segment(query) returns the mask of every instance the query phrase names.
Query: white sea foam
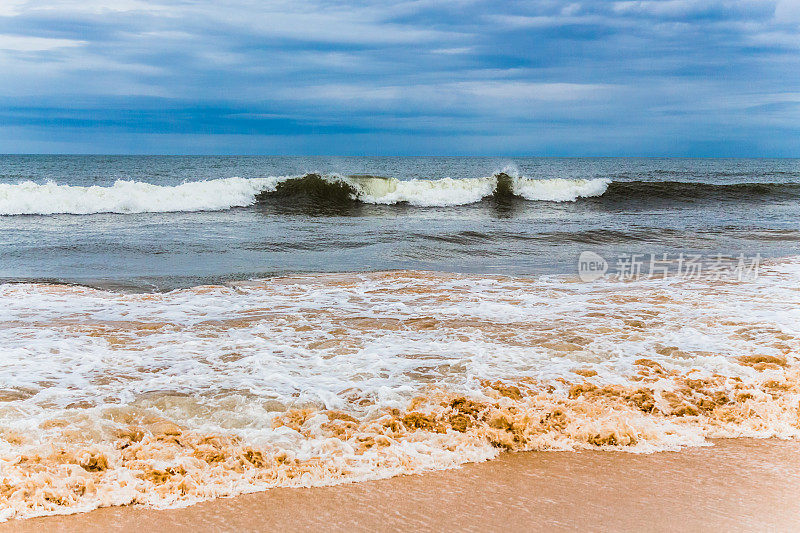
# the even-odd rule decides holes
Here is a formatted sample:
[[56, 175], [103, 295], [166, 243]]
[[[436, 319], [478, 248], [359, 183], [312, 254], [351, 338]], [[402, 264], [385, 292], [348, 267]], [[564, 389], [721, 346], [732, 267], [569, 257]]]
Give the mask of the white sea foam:
[[[366, 203], [385, 204], [394, 204], [403, 202], [418, 206], [441, 206], [462, 205], [474, 203], [492, 195], [497, 185], [497, 177], [455, 179], [447, 178], [435, 180], [405, 180], [374, 178], [366, 180], [348, 180], [355, 184], [362, 193], [358, 198]], [[531, 201], [553, 201], [557, 202], [574, 201], [582, 197], [601, 196], [606, 190], [611, 180], [601, 179], [586, 180], [578, 179], [533, 179], [515, 176], [512, 180], [512, 190], [514, 194]]]
[[[302, 178], [298, 176], [282, 176], [261, 178], [228, 178], [188, 182], [174, 186], [157, 185], [136, 181], [117, 180], [112, 186], [80, 186], [59, 184], [52, 181], [42, 184], [27, 181], [16, 184], [0, 184], [0, 215], [27, 215], [212, 211], [251, 205], [256, 202], [257, 193], [274, 191], [280, 182]], [[389, 204], [406, 203], [421, 207], [462, 205], [474, 203], [492, 195], [497, 185], [497, 177], [453, 179], [449, 178], [430, 180], [422, 179], [400, 180], [395, 178], [330, 176], [325, 179], [333, 181], [342, 180], [355, 190], [354, 200], [375, 204]], [[604, 193], [611, 181], [603, 179], [584, 180], [550, 179], [539, 180], [515, 176], [512, 181], [513, 192], [520, 197], [534, 201], [575, 201], [582, 197], [598, 196]]]
[[462, 205], [475, 203], [492, 194], [497, 181], [493, 177], [456, 179], [446, 178], [435, 180], [425, 180], [421, 179], [403, 180], [370, 177], [366, 179], [348, 179], [361, 193], [358, 197], [362, 202], [377, 204], [394, 204], [406, 202], [412, 205], [425, 207]]
[[515, 178], [513, 182], [513, 190], [515, 194], [528, 200], [539, 201], [571, 202], [583, 197], [593, 197], [600, 196], [605, 193], [611, 181], [607, 179], [593, 179], [589, 180], [577, 179], [553, 179], [539, 180], [523, 178]]
[[110, 187], [96, 186], [88, 187], [58, 184], [52, 181], [42, 184], [27, 181], [16, 184], [0, 184], [0, 215], [61, 214], [124, 213], [194, 211], [215, 211], [254, 204], [256, 194], [262, 190], [274, 186], [275, 178], [227, 178], [183, 183], [176, 186], [162, 186], [136, 181], [118, 180]]
[[0, 473], [0, 516], [29, 516], [134, 502], [173, 505], [276, 486], [308, 486], [392, 476], [490, 458], [500, 449], [546, 449], [613, 448], [642, 453], [703, 444], [708, 437], [799, 437], [800, 378], [797, 356], [800, 351], [800, 258], [765, 267], [756, 281], [737, 283], [674, 279], [584, 284], [555, 278], [537, 280], [407, 272], [374, 274], [308, 276], [153, 294], [124, 294], [77, 287], [30, 284], [0, 284]]

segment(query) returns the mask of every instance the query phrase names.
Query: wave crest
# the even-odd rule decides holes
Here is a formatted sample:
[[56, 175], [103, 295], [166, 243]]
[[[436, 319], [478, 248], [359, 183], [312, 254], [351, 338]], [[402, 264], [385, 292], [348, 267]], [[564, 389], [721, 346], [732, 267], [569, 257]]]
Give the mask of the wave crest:
[[574, 201], [580, 197], [601, 195], [606, 189], [610, 180], [568, 180], [560, 179], [538, 180], [511, 176], [503, 172], [490, 177], [474, 178], [413, 179], [409, 180], [366, 175], [342, 176], [311, 173], [306, 175], [257, 178], [228, 178], [189, 182], [174, 186], [166, 186], [134, 181], [118, 180], [111, 187], [62, 185], [51, 181], [43, 184], [27, 181], [16, 184], [0, 184], [0, 215], [29, 215], [168, 212], [215, 211], [248, 206], [258, 202], [283, 201], [303, 198], [315, 203], [336, 204], [356, 202], [385, 205], [404, 204], [423, 207], [452, 206], [475, 203], [490, 197], [508, 198], [514, 196], [530, 200], [557, 201]]
[[276, 184], [275, 188], [262, 191], [257, 198], [262, 202], [277, 198], [307, 198], [312, 200], [339, 203], [348, 201], [383, 205], [406, 204], [421, 207], [439, 207], [471, 204], [490, 198], [505, 200], [516, 197], [533, 201], [574, 201], [581, 197], [598, 196], [604, 193], [611, 181], [603, 179], [585, 180], [552, 179], [540, 180], [514, 176], [502, 172], [489, 177], [452, 179], [454, 178], [401, 180], [394, 178], [366, 175], [357, 175], [345, 177], [313, 174], [287, 179]]
[[582, 198], [601, 197], [602, 205], [623, 205], [630, 208], [684, 202], [742, 202], [777, 201], [800, 198], [800, 183], [742, 183], [726, 184], [634, 181], [614, 182], [608, 179], [534, 179], [522, 176], [509, 168], [491, 176], [474, 178], [409, 179], [364, 175], [341, 176], [311, 173], [300, 176], [286, 176], [255, 178], [226, 178], [188, 182], [173, 186], [159, 185], [138, 181], [118, 180], [111, 186], [79, 186], [58, 184], [52, 181], [42, 184], [27, 181], [15, 184], [0, 184], [0, 215], [28, 215], [216, 211], [262, 203], [302, 200], [321, 205], [337, 205], [357, 203], [383, 205], [402, 204], [421, 207], [459, 206], [490, 200], [506, 202], [516, 200], [559, 202], [574, 202]]
[[254, 204], [255, 195], [265, 188], [274, 186], [275, 178], [262, 178], [246, 179], [234, 177], [230, 178], [182, 183], [176, 186], [164, 186], [135, 181], [117, 180], [111, 187], [62, 185], [51, 181], [41, 184], [27, 181], [16, 184], [0, 184], [0, 215], [35, 215], [70, 214], [171, 212], [192, 211], [217, 211]]

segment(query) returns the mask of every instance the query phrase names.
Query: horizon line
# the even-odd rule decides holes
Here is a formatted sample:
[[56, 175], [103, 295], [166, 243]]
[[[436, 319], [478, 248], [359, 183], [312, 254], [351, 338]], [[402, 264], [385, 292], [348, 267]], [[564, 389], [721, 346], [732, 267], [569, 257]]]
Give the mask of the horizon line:
[[71, 153], [63, 152], [9, 152], [0, 153], [0, 157], [19, 156], [52, 156], [75, 157], [260, 157], [317, 158], [464, 158], [526, 158], [549, 159], [728, 159], [733, 160], [772, 159], [789, 160], [800, 159], [800, 155], [796, 156], [772, 156], [768, 155], [750, 156], [728, 156], [706, 155], [691, 156], [681, 155], [556, 155], [518, 154], [514, 155], [504, 154], [416, 154], [396, 155], [362, 154], [358, 155], [348, 154], [270, 154], [248, 153], [126, 153], [80, 152]]

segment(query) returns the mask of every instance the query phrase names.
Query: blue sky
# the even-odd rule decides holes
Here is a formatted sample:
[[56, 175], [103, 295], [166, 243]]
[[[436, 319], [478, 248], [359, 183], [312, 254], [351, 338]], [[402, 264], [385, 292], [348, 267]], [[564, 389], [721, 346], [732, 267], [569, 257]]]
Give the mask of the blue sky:
[[543, 155], [800, 156], [800, 0], [717, 1], [713, 0], [598, 1], [477, 1], [341, 2], [321, 0], [262, 1], [156, 0], [1, 0], [0, 5], [0, 153], [203, 153], [404, 155], [409, 154]]

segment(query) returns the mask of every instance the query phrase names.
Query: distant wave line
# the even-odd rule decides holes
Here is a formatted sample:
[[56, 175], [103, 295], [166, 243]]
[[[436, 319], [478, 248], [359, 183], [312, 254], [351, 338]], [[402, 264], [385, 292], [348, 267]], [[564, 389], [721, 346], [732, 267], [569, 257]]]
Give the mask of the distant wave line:
[[421, 179], [403, 180], [373, 176], [346, 176], [313, 174], [258, 178], [227, 178], [190, 182], [174, 186], [157, 185], [138, 181], [118, 180], [111, 186], [88, 186], [64, 185], [51, 181], [41, 184], [27, 181], [16, 184], [0, 184], [0, 215], [27, 215], [170, 212], [215, 211], [247, 206], [277, 198], [285, 199], [303, 197], [322, 202], [357, 202], [392, 205], [401, 203], [424, 207], [463, 205], [477, 202], [494, 194], [512, 194], [532, 201], [575, 201], [578, 197], [602, 195], [610, 181], [602, 179], [590, 180], [545, 179], [537, 180], [500, 173], [489, 177], [456, 179], [448, 178], [432, 180]]
[[588, 179], [536, 179], [518, 175], [505, 169], [491, 176], [475, 178], [404, 179], [367, 175], [340, 176], [311, 173], [303, 175], [254, 178], [235, 177], [189, 182], [171, 186], [119, 179], [112, 186], [82, 186], [26, 181], [15, 184], [0, 184], [0, 215], [30, 215], [120, 213], [145, 213], [217, 211], [263, 203], [289, 203], [298, 200], [321, 204], [343, 204], [354, 203], [427, 207], [459, 206], [490, 200], [505, 202], [518, 201], [575, 202], [582, 198], [602, 205], [634, 208], [658, 204], [737, 201], [746, 202], [791, 200], [800, 199], [800, 183], [744, 183], [722, 184], [670, 181], [612, 181], [604, 178]]

